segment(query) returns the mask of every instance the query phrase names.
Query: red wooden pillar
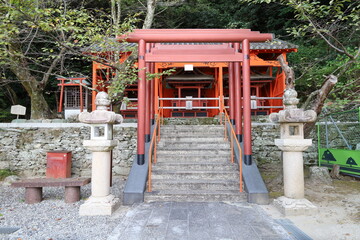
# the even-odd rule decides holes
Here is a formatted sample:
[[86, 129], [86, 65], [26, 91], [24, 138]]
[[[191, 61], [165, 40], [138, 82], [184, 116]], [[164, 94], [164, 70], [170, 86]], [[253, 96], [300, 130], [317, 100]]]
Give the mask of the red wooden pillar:
[[[155, 79], [151, 79], [150, 84], [150, 116], [151, 124], [152, 126], [155, 122], [155, 116], [154, 97], [155, 99], [154, 95]], [[155, 73], [155, 63], [151, 63], [151, 73]]]
[[145, 162], [145, 126], [146, 104], [146, 81], [145, 58], [146, 44], [143, 39], [139, 40], [138, 53], [138, 66], [139, 70], [138, 75], [138, 117], [137, 140], [137, 163], [142, 166]]
[[244, 111], [243, 115], [244, 119], [244, 162], [247, 166], [252, 164], [252, 155], [251, 132], [251, 104], [250, 83], [250, 68], [249, 41], [248, 39], [244, 39], [242, 42], [242, 50], [244, 57], [242, 68], [243, 72], [243, 105]]
[[[240, 63], [235, 61], [234, 66], [235, 92], [235, 131], [237, 138], [241, 143], [242, 141], [242, 131], [241, 106], [241, 84], [240, 67]], [[240, 45], [239, 43], [234, 43], [235, 51], [239, 51]]]
[[[150, 106], [151, 104], [150, 89], [151, 82], [148, 80], [146, 80], [146, 94], [145, 113], [145, 142], [150, 142], [150, 123], [151, 125], [150, 117], [151, 111]], [[146, 63], [146, 72], [150, 72], [151, 63]], [[146, 52], [149, 53], [150, 51], [150, 43], [146, 43]]]
[[[93, 89], [97, 88], [97, 75], [96, 68], [97, 64], [94, 60], [92, 66], [92, 85]], [[95, 101], [97, 93], [95, 90], [92, 90], [92, 111], [95, 111], [96, 110], [96, 106]]]
[[218, 76], [219, 91], [220, 103], [220, 114], [224, 113], [223, 112], [224, 102], [223, 83], [223, 67], [219, 67]]
[[235, 111], [234, 86], [234, 63], [232, 62], [230, 62], [228, 66], [228, 70], [229, 86], [229, 101], [230, 119], [231, 122], [234, 126], [235, 113], [234, 115]]
[[64, 86], [65, 80], [63, 77], [61, 80], [61, 87], [60, 96], [60, 100], [59, 105], [58, 112], [62, 112], [63, 101], [64, 95]]
[[[158, 101], [159, 95], [159, 79], [157, 76], [154, 80], [154, 103], [153, 101], [154, 107], [154, 112], [155, 114], [159, 114], [158, 118], [159, 116], [160, 118], [159, 103], [159, 99]], [[158, 73], [159, 71], [157, 66], [155, 66], [155, 73]]]
[[80, 112], [83, 112], [83, 100], [84, 100], [83, 98], [82, 79], [79, 79], [80, 94]]

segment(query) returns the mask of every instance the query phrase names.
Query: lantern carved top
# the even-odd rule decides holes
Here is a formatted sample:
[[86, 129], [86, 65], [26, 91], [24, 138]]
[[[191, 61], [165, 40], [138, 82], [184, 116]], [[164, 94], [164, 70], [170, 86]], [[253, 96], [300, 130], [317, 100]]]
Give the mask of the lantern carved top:
[[92, 112], [83, 112], [79, 114], [79, 121], [84, 123], [91, 124], [118, 124], [122, 123], [123, 119], [121, 115], [111, 111], [107, 111], [108, 107], [109, 107], [111, 102], [106, 92], [99, 92], [96, 96], [95, 102], [97, 106], [96, 110]]
[[297, 92], [293, 89], [290, 88], [285, 90], [283, 100], [285, 108], [284, 110], [279, 111], [279, 113], [272, 113], [269, 117], [272, 122], [285, 123], [297, 123], [314, 122], [316, 119], [317, 115], [315, 111], [311, 110], [307, 110], [305, 111], [302, 109], [297, 108], [297, 104], [299, 103], [299, 99], [297, 97]]

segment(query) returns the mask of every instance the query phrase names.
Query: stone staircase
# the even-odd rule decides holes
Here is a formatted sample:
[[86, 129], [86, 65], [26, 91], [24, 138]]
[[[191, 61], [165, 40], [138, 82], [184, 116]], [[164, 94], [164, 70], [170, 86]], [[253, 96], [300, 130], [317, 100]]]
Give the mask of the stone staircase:
[[166, 125], [161, 127], [161, 139], [158, 144], [157, 153], [157, 163], [153, 165], [152, 178], [152, 193], [145, 193], [145, 201], [149, 202], [159, 201], [196, 202], [229, 201], [240, 202], [246, 201], [246, 194], [239, 192], [239, 173], [235, 164], [230, 163], [230, 145], [228, 141], [224, 141], [224, 128], [220, 125]]

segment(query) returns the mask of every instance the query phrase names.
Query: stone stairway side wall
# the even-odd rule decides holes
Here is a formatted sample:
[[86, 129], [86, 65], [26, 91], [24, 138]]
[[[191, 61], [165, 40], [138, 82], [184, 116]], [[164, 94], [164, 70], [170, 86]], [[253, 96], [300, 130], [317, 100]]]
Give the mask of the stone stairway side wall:
[[[27, 176], [45, 176], [46, 168], [46, 154], [48, 151], [65, 150], [72, 151], [72, 172], [73, 176], [90, 176], [91, 170], [91, 153], [83, 147], [82, 140], [90, 138], [90, 127], [80, 124], [76, 124], [65, 126], [65, 124], [51, 125], [47, 124], [41, 125], [22, 127], [18, 125], [4, 124], [0, 124], [0, 169], [9, 168], [13, 170], [17, 170], [20, 174]], [[280, 151], [274, 144], [274, 139], [279, 137], [279, 127], [271, 123], [253, 123], [253, 156], [260, 166], [263, 164], [279, 163], [280, 159]], [[114, 128], [114, 138], [119, 140], [119, 144], [113, 151], [114, 155], [113, 168], [114, 175], [128, 175], [136, 150], [136, 124], [132, 123], [125, 126], [121, 125]], [[315, 164], [317, 161], [317, 142], [313, 137], [313, 146], [307, 150], [304, 156], [304, 160], [306, 164]]]

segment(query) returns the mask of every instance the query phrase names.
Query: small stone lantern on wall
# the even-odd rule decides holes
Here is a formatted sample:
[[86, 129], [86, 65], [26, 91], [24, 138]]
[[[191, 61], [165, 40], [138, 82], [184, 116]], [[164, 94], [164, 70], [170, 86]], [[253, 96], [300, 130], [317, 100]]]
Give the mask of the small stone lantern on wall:
[[305, 122], [312, 122], [316, 120], [316, 113], [312, 110], [305, 111], [296, 107], [299, 101], [297, 98], [297, 93], [294, 89], [288, 88], [284, 94], [284, 100], [285, 109], [280, 111], [279, 113], [272, 113], [270, 116], [270, 120], [280, 124], [280, 139], [275, 139], [275, 145], [281, 149], [283, 153], [284, 196], [279, 198], [274, 201], [275, 206], [277, 206], [284, 215], [299, 215], [312, 211], [317, 208], [304, 197], [304, 181], [303, 158], [303, 153], [308, 147], [312, 145], [312, 139], [304, 139], [304, 134], [303, 127]]
[[119, 199], [114, 197], [110, 192], [111, 157], [111, 150], [117, 145], [117, 141], [113, 139], [113, 124], [120, 124], [123, 120], [122, 116], [113, 112], [107, 110], [110, 104], [108, 94], [104, 92], [101, 92], [97, 94], [95, 102], [97, 106], [96, 110], [90, 113], [84, 112], [79, 115], [80, 122], [90, 124], [91, 130], [91, 136], [90, 140], [84, 140], [84, 146], [88, 149], [92, 151], [92, 163], [91, 196], [84, 204], [80, 206], [80, 215], [110, 215], [119, 207], [120, 203]]

